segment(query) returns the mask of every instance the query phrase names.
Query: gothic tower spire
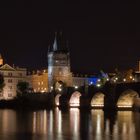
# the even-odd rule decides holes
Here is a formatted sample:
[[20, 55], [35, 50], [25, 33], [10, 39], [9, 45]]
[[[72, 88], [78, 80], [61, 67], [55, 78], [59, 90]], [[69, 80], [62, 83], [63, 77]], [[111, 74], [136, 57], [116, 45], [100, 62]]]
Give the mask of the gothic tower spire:
[[55, 37], [53, 45], [53, 51], [57, 51], [58, 50], [57, 41], [57, 33], [55, 33]]
[[[70, 68], [70, 58], [69, 53], [67, 49], [67, 45], [66, 45], [64, 40], [63, 39], [61, 34], [58, 36], [56, 33], [55, 36], [54, 42], [52, 46], [53, 46], [53, 50], [48, 52], [48, 79], [49, 87], [49, 91], [51, 91], [53, 86], [57, 85], [57, 82], [59, 82], [63, 83], [68, 86], [71, 86], [72, 84], [72, 74]], [[59, 88], [58, 90], [60, 90]]]

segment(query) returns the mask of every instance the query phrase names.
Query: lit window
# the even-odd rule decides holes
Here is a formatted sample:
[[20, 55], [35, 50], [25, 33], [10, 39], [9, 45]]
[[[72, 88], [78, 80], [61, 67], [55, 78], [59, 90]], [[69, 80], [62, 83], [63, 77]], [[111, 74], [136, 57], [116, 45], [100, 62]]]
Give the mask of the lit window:
[[8, 76], [12, 76], [12, 73], [8, 73]]
[[19, 73], [19, 76], [22, 77], [22, 73]]
[[8, 83], [12, 83], [12, 79], [8, 79]]
[[12, 89], [12, 86], [9, 86], [9, 89]]
[[12, 97], [12, 94], [10, 93], [8, 93], [8, 97]]

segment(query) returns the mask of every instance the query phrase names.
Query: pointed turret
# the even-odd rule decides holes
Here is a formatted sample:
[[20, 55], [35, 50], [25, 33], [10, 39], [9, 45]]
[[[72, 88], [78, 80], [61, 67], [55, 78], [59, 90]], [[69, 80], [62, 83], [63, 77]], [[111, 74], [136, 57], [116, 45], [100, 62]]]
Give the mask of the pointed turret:
[[57, 34], [55, 34], [55, 37], [53, 45], [53, 51], [57, 51], [58, 50], [57, 41]]
[[56, 52], [57, 51], [63, 51], [67, 52], [68, 51], [67, 44], [67, 43], [62, 35], [62, 32], [58, 32], [60, 33], [55, 33], [55, 37], [54, 42], [52, 46], [52, 51]]

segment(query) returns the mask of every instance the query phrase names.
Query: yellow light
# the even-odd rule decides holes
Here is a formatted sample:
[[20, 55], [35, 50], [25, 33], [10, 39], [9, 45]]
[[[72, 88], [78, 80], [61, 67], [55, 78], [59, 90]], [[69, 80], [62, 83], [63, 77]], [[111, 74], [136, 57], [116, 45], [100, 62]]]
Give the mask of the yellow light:
[[135, 78], [131, 79], [134, 81], [135, 81]]
[[43, 91], [45, 90], [41, 90], [41, 93], [45, 92]]
[[77, 92], [73, 93], [70, 99], [69, 104], [71, 107], [79, 107], [80, 105], [80, 98], [81, 94], [80, 93], [76, 91]]
[[97, 83], [97, 87], [100, 87], [102, 85], [98, 84]]
[[124, 106], [118, 105], [118, 108], [132, 108], [132, 105], [122, 105]]
[[118, 77], [116, 77], [115, 80], [118, 80]]
[[126, 82], [126, 79], [124, 77], [123, 81]]
[[94, 104], [90, 106], [95, 107], [103, 107], [105, 105], [101, 104], [96, 105], [98, 104], [94, 105], [96, 104]]
[[134, 77], [130, 76], [130, 80], [131, 79]]
[[59, 93], [57, 96], [56, 94], [55, 101], [56, 106], [59, 106], [60, 105], [59, 100], [59, 99], [61, 95]]
[[60, 88], [57, 89], [61, 92], [63, 90]]

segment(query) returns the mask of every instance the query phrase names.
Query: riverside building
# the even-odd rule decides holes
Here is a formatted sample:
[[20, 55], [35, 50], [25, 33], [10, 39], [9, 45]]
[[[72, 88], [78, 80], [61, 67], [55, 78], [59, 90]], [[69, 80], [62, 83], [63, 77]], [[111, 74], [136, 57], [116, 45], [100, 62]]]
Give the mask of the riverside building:
[[25, 81], [26, 81], [26, 70], [27, 72], [26, 68], [13, 67], [7, 64], [3, 64], [3, 59], [1, 55], [0, 56], [0, 73], [3, 75], [4, 79], [4, 83], [5, 85], [2, 92], [0, 94], [0, 99], [4, 99], [7, 100], [15, 98], [17, 94], [17, 86], [18, 82]]

